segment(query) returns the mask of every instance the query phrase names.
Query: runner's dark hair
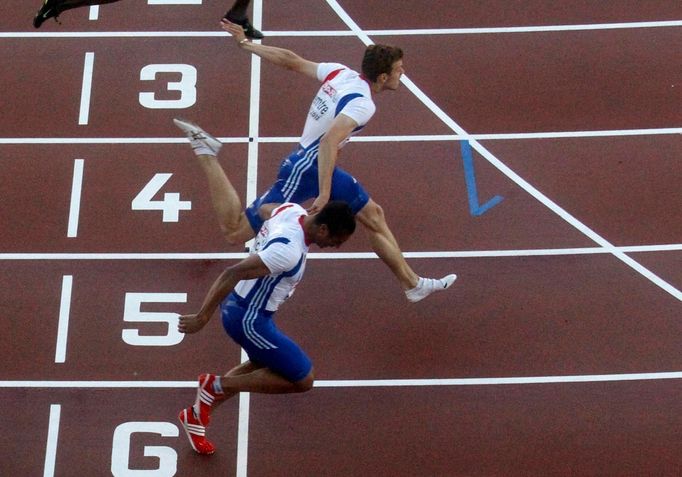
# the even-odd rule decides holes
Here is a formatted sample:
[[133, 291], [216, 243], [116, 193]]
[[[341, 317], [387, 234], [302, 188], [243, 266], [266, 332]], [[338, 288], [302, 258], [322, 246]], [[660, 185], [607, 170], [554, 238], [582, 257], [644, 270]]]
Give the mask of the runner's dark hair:
[[343, 201], [329, 201], [323, 208], [314, 218], [314, 223], [319, 225], [326, 224], [329, 229], [330, 235], [336, 237], [351, 235], [355, 231], [356, 223], [354, 215], [351, 209], [347, 203]]

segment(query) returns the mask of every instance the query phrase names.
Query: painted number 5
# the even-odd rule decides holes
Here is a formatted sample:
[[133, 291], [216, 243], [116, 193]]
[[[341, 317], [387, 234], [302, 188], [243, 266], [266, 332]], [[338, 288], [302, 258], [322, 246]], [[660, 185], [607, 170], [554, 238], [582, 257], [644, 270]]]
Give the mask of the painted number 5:
[[139, 101], [142, 106], [151, 109], [182, 109], [192, 107], [196, 102], [196, 93], [197, 71], [195, 67], [187, 64], [151, 64], [142, 68], [140, 72], [140, 80], [145, 81], [155, 81], [158, 73], [172, 73], [180, 75], [180, 81], [167, 81], [167, 91], [176, 91], [180, 92], [180, 97], [175, 99], [156, 99], [156, 92], [139, 92]]
[[125, 343], [135, 346], [173, 346], [179, 344], [185, 336], [177, 330], [178, 319], [179, 315], [175, 313], [161, 312], [141, 312], [142, 304], [150, 302], [157, 303], [186, 303], [188, 296], [184, 293], [125, 293], [124, 322], [151, 323], [165, 323], [166, 333], [153, 335], [141, 335], [138, 328], [127, 328], [122, 330], [122, 338]]

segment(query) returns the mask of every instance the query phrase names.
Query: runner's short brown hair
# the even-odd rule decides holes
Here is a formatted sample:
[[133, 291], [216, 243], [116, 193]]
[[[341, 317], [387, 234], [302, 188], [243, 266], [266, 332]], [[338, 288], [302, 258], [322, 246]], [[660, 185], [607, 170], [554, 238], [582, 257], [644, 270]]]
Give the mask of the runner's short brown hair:
[[385, 73], [390, 74], [393, 64], [397, 61], [403, 58], [403, 53], [402, 48], [379, 44], [370, 45], [366, 48], [362, 63], [362, 71], [365, 78], [372, 82], [376, 82], [379, 75]]

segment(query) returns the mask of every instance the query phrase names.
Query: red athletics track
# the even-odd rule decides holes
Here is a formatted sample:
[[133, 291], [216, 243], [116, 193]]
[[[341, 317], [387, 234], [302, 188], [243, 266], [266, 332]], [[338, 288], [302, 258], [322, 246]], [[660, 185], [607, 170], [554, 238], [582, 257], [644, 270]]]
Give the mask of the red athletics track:
[[[156, 5], [127, 1], [101, 7], [97, 21], [88, 21], [88, 8], [65, 13], [60, 26], [48, 21], [37, 33], [29, 25], [37, 4], [9, 0], [0, 30], [1, 81], [0, 152], [3, 205], [0, 209], [0, 301], [4, 306], [0, 395], [5, 408], [0, 424], [8, 436], [0, 447], [0, 476], [84, 475], [213, 476], [681, 476], [681, 341], [682, 235], [682, 92], [679, 74], [682, 8], [674, 2], [611, 2], [394, 1], [382, 9], [372, 2], [342, 0], [341, 7], [363, 29], [464, 28], [674, 21], [669, 27], [502, 33], [369, 35], [373, 40], [403, 45], [408, 78], [466, 132], [482, 135], [472, 154], [480, 204], [497, 195], [504, 200], [477, 218], [470, 214], [464, 167], [456, 134], [407, 88], [377, 97], [378, 113], [360, 140], [346, 147], [340, 160], [384, 206], [394, 232], [417, 272], [434, 277], [454, 271], [460, 276], [452, 290], [408, 306], [385, 267], [376, 259], [311, 255], [307, 275], [293, 300], [278, 313], [278, 323], [306, 349], [315, 362], [318, 388], [297, 396], [250, 396], [248, 410], [236, 399], [221, 408], [208, 432], [220, 450], [208, 459], [193, 454], [174, 416], [193, 399], [193, 380], [200, 371], [222, 372], [240, 361], [239, 350], [226, 339], [216, 318], [203, 333], [178, 341], [166, 322], [143, 324], [142, 312], [164, 313], [162, 321], [196, 309], [213, 279], [240, 249], [226, 247], [219, 236], [203, 180], [171, 119], [175, 114], [193, 118], [227, 142], [221, 157], [242, 196], [247, 195], [251, 61], [215, 31], [226, 2], [206, 2], [202, 5]], [[349, 30], [325, 0], [271, 1], [258, 2], [268, 43], [293, 49], [316, 61], [335, 60], [356, 67], [363, 43], [354, 36], [291, 36], [290, 31]], [[315, 84], [263, 63], [260, 80], [257, 190], [269, 184], [302, 124]], [[151, 92], [159, 100], [177, 101], [180, 93], [166, 91], [166, 83], [183, 79], [180, 72], [159, 73], [155, 81], [140, 80], [140, 70], [150, 64], [192, 65], [196, 71], [196, 100], [190, 107], [150, 109], [140, 103], [139, 92]], [[192, 208], [165, 222], [159, 210], [131, 210], [131, 202], [156, 174], [172, 174], [153, 199], [174, 192]], [[94, 52], [91, 98], [87, 125], [79, 125], [84, 57]], [[56, 32], [206, 32], [197, 36], [49, 37]], [[75, 237], [68, 237], [74, 172], [82, 164], [82, 189]], [[592, 234], [617, 247], [645, 247], [617, 257], [600, 249]], [[360, 232], [340, 252], [367, 252], [370, 246]], [[586, 382], [537, 382], [543, 377], [583, 376]], [[611, 131], [600, 135], [531, 135], [573, 131]], [[483, 384], [475, 378], [513, 378], [510, 384]], [[627, 373], [651, 373], [651, 379], [624, 380]], [[63, 315], [68, 315], [67, 340], [59, 340]], [[497, 159], [519, 177], [492, 165]], [[432, 252], [431, 258], [414, 258], [414, 252]], [[596, 375], [612, 375], [614, 381], [598, 382]], [[441, 136], [419, 141], [404, 136]]]

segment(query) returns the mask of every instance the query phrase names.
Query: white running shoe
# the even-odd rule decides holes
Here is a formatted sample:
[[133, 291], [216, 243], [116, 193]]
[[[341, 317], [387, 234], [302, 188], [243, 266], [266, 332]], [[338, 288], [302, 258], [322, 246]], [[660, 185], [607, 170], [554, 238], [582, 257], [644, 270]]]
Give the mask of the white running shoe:
[[433, 292], [445, 290], [451, 286], [455, 281], [457, 277], [455, 274], [450, 274], [440, 279], [426, 278], [419, 277], [417, 286], [404, 292], [408, 300], [413, 303], [417, 302], [425, 298]]
[[183, 131], [189, 139], [192, 148], [197, 155], [209, 155], [216, 156], [223, 144], [217, 139], [209, 134], [196, 124], [184, 119], [178, 118], [174, 118], [173, 121], [177, 127]]

